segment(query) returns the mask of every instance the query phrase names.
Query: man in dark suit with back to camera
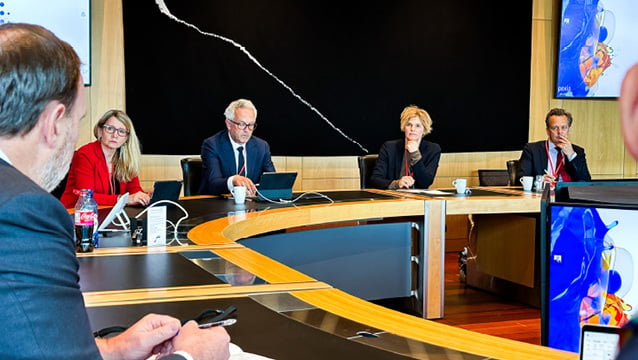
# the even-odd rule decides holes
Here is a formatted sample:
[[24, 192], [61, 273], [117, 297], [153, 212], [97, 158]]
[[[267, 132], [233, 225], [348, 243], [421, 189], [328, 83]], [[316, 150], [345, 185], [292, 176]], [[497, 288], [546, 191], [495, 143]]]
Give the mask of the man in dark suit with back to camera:
[[200, 330], [194, 320], [181, 327], [179, 320], [166, 315], [148, 314], [119, 335], [107, 339], [93, 338], [79, 283], [72, 222], [66, 210], [58, 200], [48, 193], [62, 180], [68, 170], [78, 136], [79, 122], [86, 114], [86, 101], [78, 56], [70, 46], [42, 27], [34, 25], [12, 23], [0, 25], [0, 252], [0, 317], [3, 321], [3, 330], [0, 339], [0, 359], [145, 359], [156, 353], [166, 359], [227, 359], [229, 355], [229, 337], [223, 326]]
[[546, 114], [545, 122], [548, 139], [525, 144], [519, 162], [519, 168], [517, 174], [517, 180], [524, 176], [532, 176], [543, 175], [544, 181], [548, 183], [559, 181], [591, 181], [591, 176], [588, 169], [584, 149], [571, 143], [568, 137], [573, 119], [571, 114], [563, 109], [553, 108]]
[[248, 195], [253, 196], [256, 192], [256, 185], [260, 180], [263, 172], [274, 172], [275, 168], [272, 162], [269, 145], [266, 141], [252, 135], [256, 125], [257, 110], [250, 100], [239, 99], [230, 103], [224, 113], [226, 129], [219, 132], [204, 141], [201, 148], [201, 155], [203, 163], [202, 178], [200, 189], [200, 193], [217, 195], [230, 192], [236, 186], [243, 186], [247, 188]]

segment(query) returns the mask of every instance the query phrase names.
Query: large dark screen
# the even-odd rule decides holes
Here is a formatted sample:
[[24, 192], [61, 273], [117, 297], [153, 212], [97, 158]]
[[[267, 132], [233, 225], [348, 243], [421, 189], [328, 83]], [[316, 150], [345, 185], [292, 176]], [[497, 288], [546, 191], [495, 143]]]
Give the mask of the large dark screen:
[[[377, 152], [384, 140], [403, 137], [399, 127], [399, 114], [406, 105], [415, 104], [428, 110], [433, 119], [433, 133], [426, 138], [440, 144], [444, 152], [502, 151], [519, 150], [527, 140], [529, 116], [531, 25], [531, 1], [499, 1], [487, 3], [470, 0], [426, 1], [422, 0], [325, 2], [286, 0], [260, 1], [165, 0], [166, 7], [175, 18], [162, 13], [154, 0], [123, 0], [126, 70], [126, 108], [134, 122], [146, 154], [199, 154], [202, 141], [224, 127], [223, 111], [230, 101], [241, 97], [251, 99], [258, 109], [258, 128], [254, 134], [269, 141], [273, 155], [358, 155]], [[220, 37], [236, 42], [236, 46]]]

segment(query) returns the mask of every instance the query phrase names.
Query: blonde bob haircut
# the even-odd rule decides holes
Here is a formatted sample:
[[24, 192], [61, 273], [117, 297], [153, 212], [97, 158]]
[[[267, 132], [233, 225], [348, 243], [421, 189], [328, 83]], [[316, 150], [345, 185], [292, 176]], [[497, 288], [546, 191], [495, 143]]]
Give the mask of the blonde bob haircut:
[[420, 121], [424, 128], [423, 136], [424, 136], [432, 132], [432, 121], [430, 116], [427, 111], [418, 107], [414, 105], [411, 105], [404, 108], [400, 116], [400, 123], [401, 131], [404, 131], [407, 124], [410, 119], [416, 116]]
[[130, 118], [123, 111], [112, 109], [103, 114], [94, 127], [93, 131], [96, 138], [99, 139], [99, 130], [112, 116], [122, 123], [129, 132], [126, 140], [121, 147], [117, 149], [113, 157], [114, 175], [115, 179], [122, 182], [128, 182], [139, 174], [141, 159], [141, 152], [138, 138]]

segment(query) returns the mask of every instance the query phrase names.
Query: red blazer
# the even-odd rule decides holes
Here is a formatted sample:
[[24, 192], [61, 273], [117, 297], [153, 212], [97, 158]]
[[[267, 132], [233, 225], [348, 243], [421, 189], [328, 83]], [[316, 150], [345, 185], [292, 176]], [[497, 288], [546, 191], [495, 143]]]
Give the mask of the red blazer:
[[69, 171], [65, 190], [60, 199], [64, 206], [68, 208], [73, 208], [77, 200], [78, 196], [73, 193], [73, 190], [86, 189], [93, 189], [93, 195], [98, 205], [111, 206], [115, 204], [119, 195], [127, 192], [133, 194], [143, 190], [140, 185], [138, 176], [134, 177], [130, 182], [120, 182], [120, 194], [109, 194], [109, 174], [105, 158], [99, 141], [95, 141], [79, 148], [75, 153]]

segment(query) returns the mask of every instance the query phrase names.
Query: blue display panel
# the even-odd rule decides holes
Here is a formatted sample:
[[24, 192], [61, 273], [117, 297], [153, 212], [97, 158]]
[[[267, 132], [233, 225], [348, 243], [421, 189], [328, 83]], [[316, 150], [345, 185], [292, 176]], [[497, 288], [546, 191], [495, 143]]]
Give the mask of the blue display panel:
[[623, 76], [629, 68], [638, 61], [638, 50], [636, 46], [635, 35], [638, 31], [638, 7], [634, 0], [563, 0], [560, 27], [560, 38], [558, 46], [556, 98], [589, 98], [593, 97], [608, 98], [618, 97]]
[[634, 257], [638, 256], [638, 209], [607, 205], [563, 205], [551, 204], [548, 212], [549, 218], [547, 244], [547, 308], [544, 321], [545, 338], [548, 346], [578, 353], [581, 328], [584, 324], [599, 324], [615, 326], [622, 326], [633, 317], [638, 309], [638, 290], [635, 281], [637, 275]]

